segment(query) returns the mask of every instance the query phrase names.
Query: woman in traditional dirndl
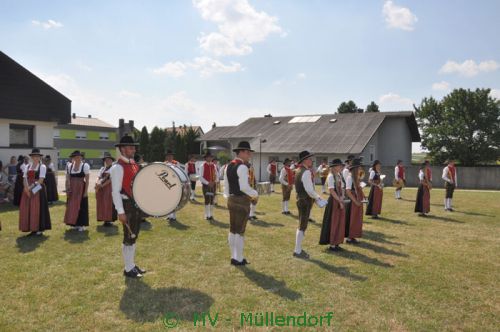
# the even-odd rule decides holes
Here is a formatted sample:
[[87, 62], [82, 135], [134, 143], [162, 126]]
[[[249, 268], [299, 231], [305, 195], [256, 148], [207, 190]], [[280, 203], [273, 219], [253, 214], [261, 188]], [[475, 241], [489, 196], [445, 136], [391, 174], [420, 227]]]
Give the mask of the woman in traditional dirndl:
[[90, 170], [90, 166], [82, 160], [82, 154], [78, 150], [73, 152], [70, 156], [72, 159], [72, 163], [67, 167], [66, 182], [67, 202], [64, 220], [65, 224], [76, 228], [80, 231], [84, 231], [86, 226], [89, 226], [88, 194], [88, 187]]
[[379, 160], [375, 160], [373, 164], [372, 168], [370, 172], [368, 181], [371, 187], [368, 199], [368, 203], [366, 211], [366, 215], [371, 215], [373, 219], [378, 219], [378, 216], [381, 212], [382, 207], [383, 191], [381, 176], [381, 164]]
[[419, 183], [416, 200], [415, 208], [414, 212], [419, 213], [419, 216], [425, 217], [430, 211], [430, 194], [431, 186], [430, 181], [428, 177], [429, 176], [428, 167], [428, 163], [423, 163], [419, 171], [418, 177], [419, 179]]
[[326, 179], [326, 183], [330, 194], [324, 214], [322, 227], [320, 237], [320, 244], [325, 245], [330, 244], [329, 250], [334, 251], [343, 250], [340, 246], [344, 241], [345, 231], [345, 212], [343, 191], [344, 187], [343, 180], [341, 172], [344, 165], [340, 159], [336, 159], [329, 165], [330, 173]]
[[19, 210], [19, 229], [23, 232], [30, 232], [30, 235], [42, 235], [43, 231], [51, 229], [51, 222], [44, 181], [46, 174], [46, 166], [41, 163], [41, 159], [42, 155], [39, 149], [34, 148], [30, 155], [32, 162], [27, 165], [24, 169], [24, 173], [22, 177], [24, 186], [20, 201]]
[[47, 193], [47, 199], [50, 205], [51, 204], [59, 200], [56, 178], [56, 173], [55, 167], [51, 160], [51, 156], [50, 155], [46, 155], [44, 159], [44, 163], [46, 167], [47, 171], [45, 181]]
[[95, 186], [96, 198], [97, 221], [104, 222], [103, 226], [111, 226], [113, 221], [117, 221], [117, 215], [112, 199], [112, 191], [110, 174], [110, 170], [112, 166], [115, 159], [109, 153], [105, 153], [103, 160], [104, 166], [100, 169], [97, 182]]
[[354, 244], [359, 242], [355, 238], [362, 238], [363, 214], [363, 205], [365, 198], [361, 185], [360, 186], [361, 178], [362, 164], [360, 159], [354, 159], [349, 167], [350, 173], [346, 180], [346, 195], [351, 201], [349, 204], [349, 218], [346, 217], [345, 237], [347, 238], [347, 243]]

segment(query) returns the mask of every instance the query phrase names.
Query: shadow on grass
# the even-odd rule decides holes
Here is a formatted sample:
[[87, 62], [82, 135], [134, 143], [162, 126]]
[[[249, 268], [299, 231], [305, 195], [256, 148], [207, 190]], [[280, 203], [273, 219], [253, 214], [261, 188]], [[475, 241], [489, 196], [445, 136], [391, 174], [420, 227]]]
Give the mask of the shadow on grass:
[[433, 215], [427, 215], [426, 219], [436, 220], [440, 221], [456, 223], [465, 223], [464, 221], [460, 221], [452, 218], [439, 216]]
[[82, 243], [89, 240], [90, 239], [88, 230], [83, 231], [81, 232], [75, 229], [69, 229], [65, 231], [64, 236], [64, 240], [69, 242], [72, 243]]
[[98, 224], [100, 225], [96, 226], [96, 231], [100, 233], [102, 233], [106, 236], [115, 236], [119, 234], [119, 228], [117, 225], [113, 224], [110, 226], [105, 226], [102, 224]]
[[349, 269], [346, 267], [337, 267], [333, 265], [328, 264], [322, 261], [314, 259], [310, 259], [306, 261], [308, 261], [319, 266], [320, 268], [324, 269], [329, 272], [336, 274], [343, 277], [351, 279], [357, 281], [365, 281], [368, 279], [367, 277], [351, 273]]
[[225, 206], [219, 205], [214, 205], [214, 208], [221, 210], [227, 210], [229, 209]]
[[391, 268], [395, 266], [388, 263], [383, 262], [375, 258], [373, 258], [369, 257], [357, 252], [347, 250], [344, 246], [344, 250], [336, 253], [334, 254], [345, 258], [357, 260], [363, 263], [369, 264], [373, 265], [387, 268]]
[[398, 252], [391, 249], [386, 248], [364, 241], [362, 241], [357, 244], [358, 248], [359, 247], [374, 251], [374, 252], [383, 254], [387, 255], [391, 255], [401, 257], [409, 257], [409, 255], [407, 254]]
[[143, 221], [141, 221], [140, 228], [141, 231], [150, 231], [152, 228], [152, 223], [146, 219], [143, 219]]
[[0, 206], [0, 213], [5, 212], [9, 212], [19, 210], [19, 207], [12, 204], [12, 203], [6, 202], [8, 203], [1, 203]]
[[214, 218], [213, 220], [208, 220], [209, 224], [217, 227], [226, 229], [229, 228], [229, 224], [224, 223], [219, 221]]
[[250, 224], [255, 226], [267, 228], [270, 227], [284, 227], [284, 225], [280, 223], [275, 223], [267, 222], [263, 220], [259, 219], [255, 220], [250, 220], [249, 222]]
[[186, 230], [190, 228], [190, 226], [181, 223], [177, 220], [168, 220], [167, 223], [169, 226], [178, 230]]
[[370, 220], [379, 221], [386, 222], [396, 224], [400, 224], [405, 225], [412, 226], [412, 225], [405, 221], [400, 220], [392, 219], [385, 217], [380, 217], [377, 219], [372, 219]]
[[387, 240], [387, 238], [394, 238], [394, 236], [388, 236], [384, 233], [367, 230], [363, 230], [363, 237], [369, 240], [377, 242], [400, 246], [402, 245], [402, 243], [390, 241], [391, 240]]
[[202, 202], [201, 202], [194, 200], [190, 200], [189, 202], [194, 205], [203, 205]]
[[205, 293], [193, 289], [174, 287], [153, 289], [141, 280], [128, 278], [125, 280], [126, 288], [120, 301], [120, 310], [125, 314], [127, 318], [139, 323], [150, 322], [154, 322], [162, 318], [169, 312], [176, 314], [178, 319], [184, 321], [193, 321], [193, 317], [195, 313], [207, 312], [214, 302], [213, 298]]
[[276, 279], [272, 276], [265, 274], [249, 268], [245, 266], [241, 266], [237, 268], [243, 272], [245, 276], [252, 282], [258, 286], [266, 291], [273, 293], [283, 298], [288, 299], [294, 301], [299, 299], [303, 296], [301, 294], [287, 287], [285, 282]]
[[454, 210], [454, 211], [450, 213], [458, 213], [467, 215], [476, 216], [492, 217], [496, 217], [493, 215], [485, 214], [473, 212], [469, 212]]
[[16, 244], [20, 253], [25, 253], [31, 252], [37, 249], [43, 242], [47, 240], [48, 237], [44, 235], [39, 236], [35, 235], [23, 235], [25, 236], [21, 236], [16, 239]]

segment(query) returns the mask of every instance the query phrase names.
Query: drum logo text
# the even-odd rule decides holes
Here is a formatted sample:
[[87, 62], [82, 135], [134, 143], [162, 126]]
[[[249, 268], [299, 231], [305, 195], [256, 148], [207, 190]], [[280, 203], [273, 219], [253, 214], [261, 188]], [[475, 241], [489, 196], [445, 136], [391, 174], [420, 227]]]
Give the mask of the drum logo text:
[[176, 184], [172, 184], [167, 178], [169, 174], [167, 171], [163, 171], [155, 174], [158, 176], [158, 177], [165, 185], [169, 190], [173, 187], [177, 185]]

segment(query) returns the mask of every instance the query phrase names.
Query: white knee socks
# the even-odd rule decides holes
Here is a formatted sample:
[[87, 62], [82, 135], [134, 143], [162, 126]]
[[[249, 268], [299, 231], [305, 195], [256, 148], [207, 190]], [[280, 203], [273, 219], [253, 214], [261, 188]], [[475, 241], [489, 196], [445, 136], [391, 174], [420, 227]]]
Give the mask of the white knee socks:
[[297, 228], [296, 235], [295, 252], [295, 253], [300, 254], [302, 251], [302, 242], [304, 238], [304, 232], [298, 229]]
[[135, 266], [134, 260], [135, 252], [135, 244], [131, 245], [128, 245], [122, 244], [122, 251], [124, 262], [125, 267], [125, 271], [128, 272], [132, 270]]
[[250, 210], [249, 217], [254, 217], [256, 212], [256, 205], [251, 204], [250, 206]]
[[236, 234], [230, 233], [228, 235], [228, 241], [230, 250], [231, 258], [232, 259], [236, 259], [237, 255], [236, 252], [236, 248], [235, 241]]

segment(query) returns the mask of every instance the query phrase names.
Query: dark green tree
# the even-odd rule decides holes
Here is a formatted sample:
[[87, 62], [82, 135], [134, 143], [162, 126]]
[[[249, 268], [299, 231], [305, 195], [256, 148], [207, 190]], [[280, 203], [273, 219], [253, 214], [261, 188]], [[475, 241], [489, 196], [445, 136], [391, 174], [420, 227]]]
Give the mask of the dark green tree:
[[184, 126], [184, 143], [186, 147], [186, 151], [188, 155], [195, 154], [199, 154], [200, 152], [200, 144], [201, 143], [196, 140], [201, 136], [198, 132], [194, 130], [192, 126], [188, 127]]
[[373, 100], [368, 106], [367, 104], [366, 111], [364, 112], [368, 113], [369, 112], [380, 112], [379, 107]]
[[145, 161], [149, 161], [150, 160], [149, 155], [150, 155], [149, 148], [150, 148], [149, 143], [149, 134], [147, 129], [145, 125], [141, 131], [139, 138], [139, 144], [140, 144], [139, 148], [139, 152], [143, 157]]
[[342, 102], [339, 106], [337, 110], [339, 114], [346, 113], [363, 113], [363, 109], [358, 108], [356, 104], [351, 100], [350, 100], [346, 103], [347, 102]]
[[439, 101], [431, 97], [423, 99], [419, 107], [414, 106], [418, 123], [420, 128], [422, 140], [422, 146], [427, 149], [434, 163], [441, 163], [446, 159], [451, 158], [457, 160], [463, 165], [474, 165], [496, 161], [500, 156], [500, 101], [489, 96], [490, 89], [478, 89], [474, 91], [462, 89], [456, 89]]
[[165, 144], [165, 131], [155, 126], [151, 132], [150, 141], [149, 145], [150, 145], [149, 151], [150, 153], [148, 162], [157, 161], [164, 161], [166, 151]]

